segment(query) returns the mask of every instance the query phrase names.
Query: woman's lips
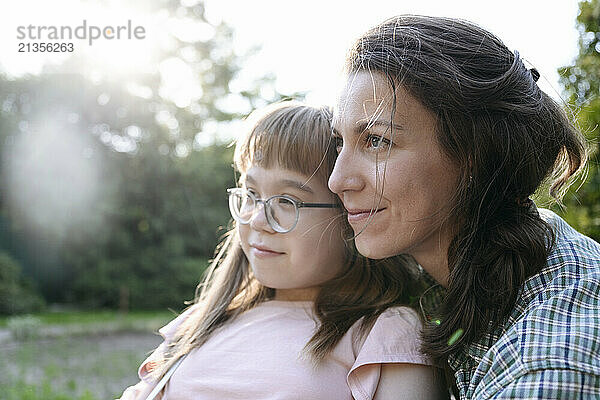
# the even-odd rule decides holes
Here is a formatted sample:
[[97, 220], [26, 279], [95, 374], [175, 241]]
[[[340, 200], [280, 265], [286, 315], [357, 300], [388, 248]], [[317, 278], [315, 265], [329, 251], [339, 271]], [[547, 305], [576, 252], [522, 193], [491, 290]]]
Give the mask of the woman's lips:
[[372, 218], [377, 214], [386, 209], [384, 208], [375, 210], [369, 209], [347, 209], [348, 215], [348, 221], [349, 223], [365, 221], [371, 216]]
[[267, 247], [266, 247], [259, 245], [250, 245], [251, 249], [251, 251], [255, 256], [260, 257], [275, 257], [283, 254], [285, 253], [275, 251]]

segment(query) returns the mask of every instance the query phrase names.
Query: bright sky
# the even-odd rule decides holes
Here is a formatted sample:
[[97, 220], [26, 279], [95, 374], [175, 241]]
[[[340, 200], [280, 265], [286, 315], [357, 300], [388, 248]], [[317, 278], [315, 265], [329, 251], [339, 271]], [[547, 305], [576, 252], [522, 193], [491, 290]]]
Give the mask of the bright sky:
[[[332, 1], [314, 0], [292, 1], [261, 0], [247, 1], [221, 0], [208, 0], [208, 11], [232, 24], [238, 33], [237, 40], [241, 46], [256, 42], [262, 45], [263, 55], [252, 68], [270, 68], [276, 73], [281, 91], [310, 90], [309, 100], [328, 102], [334, 101], [335, 83], [341, 69], [346, 50], [354, 39], [369, 28], [394, 15], [406, 13], [453, 17], [468, 19], [498, 35], [511, 49], [519, 51], [521, 55], [533, 64], [554, 88], [558, 88], [557, 68], [569, 64], [577, 54], [578, 35], [575, 25], [578, 8], [577, 0], [506, 0], [500, 1], [478, 0], [406, 0]], [[547, 92], [553, 89], [546, 87]]]
[[[575, 23], [578, 7], [578, 0], [506, 0], [502, 1], [466, 0], [403, 0], [335, 1], [313, 0], [292, 1], [272, 0], [206, 0], [206, 12], [210, 22], [225, 21], [235, 28], [235, 47], [241, 51], [255, 45], [262, 46], [261, 54], [244, 66], [242, 76], [253, 77], [265, 72], [273, 72], [277, 78], [277, 89], [283, 92], [308, 91], [308, 101], [319, 103], [333, 103], [345, 52], [353, 39], [370, 27], [389, 17], [403, 13], [423, 14], [458, 17], [470, 20], [497, 34], [511, 49], [516, 49], [542, 73], [541, 83], [549, 94], [556, 96], [551, 87], [558, 88], [557, 67], [571, 63], [577, 52], [577, 34]], [[38, 72], [45, 62], [62, 62], [66, 55], [53, 56], [17, 53], [16, 27], [22, 25], [79, 25], [84, 17], [90, 25], [126, 24], [128, 19], [145, 27], [147, 38], [142, 41], [105, 41], [89, 47], [81, 45], [77, 50], [96, 60], [98, 74], [110, 71], [138, 71], [156, 69], [173, 72], [173, 77], [181, 79], [186, 76], [185, 66], [173, 61], [160, 65], [153, 59], [154, 49], [171, 45], [161, 33], [170, 27], [165, 13], [151, 15], [148, 10], [149, 1], [123, 1], [43, 0], [8, 1], [0, 15], [0, 68], [15, 76]], [[210, 29], [199, 28], [194, 32], [200, 36], [211, 37]], [[174, 91], [181, 90], [184, 81], [173, 83]], [[115, 66], [114, 55], [119, 57], [119, 63]], [[197, 0], [181, 0], [185, 3], [193, 3]]]

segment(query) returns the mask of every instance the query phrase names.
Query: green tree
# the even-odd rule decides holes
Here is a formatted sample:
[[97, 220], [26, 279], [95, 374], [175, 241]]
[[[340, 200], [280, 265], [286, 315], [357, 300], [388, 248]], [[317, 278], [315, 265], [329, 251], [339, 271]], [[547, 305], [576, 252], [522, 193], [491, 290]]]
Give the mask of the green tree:
[[[600, 0], [589, 0], [580, 3], [577, 21], [580, 34], [579, 45], [579, 53], [573, 65], [565, 67], [559, 69], [562, 84], [571, 104], [577, 109], [576, 120], [590, 144], [590, 156], [584, 185], [575, 184], [565, 199], [566, 209], [562, 211], [567, 221], [578, 229], [596, 240], [600, 242], [600, 153], [599, 149], [600, 127]], [[575, 191], [580, 186], [579, 190]]]
[[7, 315], [40, 311], [44, 306], [44, 301], [36, 291], [31, 281], [22, 276], [21, 267], [17, 261], [4, 252], [0, 252], [0, 315]]
[[[159, 72], [126, 76], [107, 76], [96, 82], [81, 74], [66, 74], [65, 71], [86, 71], [92, 68], [85, 59], [71, 58], [63, 65], [47, 67], [41, 75], [15, 80], [0, 79], [0, 149], [3, 159], [0, 213], [7, 221], [0, 245], [22, 260], [24, 272], [37, 282], [49, 302], [70, 302], [95, 307], [150, 308], [181, 307], [183, 300], [190, 299], [217, 242], [223, 226], [229, 222], [225, 189], [235, 183], [231, 166], [233, 149], [213, 138], [215, 127], [226, 125], [232, 131], [236, 126], [225, 124], [241, 119], [253, 108], [285, 97], [278, 93], [267, 99], [259, 97], [260, 87], [274, 84], [274, 77], [267, 74], [232, 91], [231, 86], [247, 56], [234, 52], [232, 29], [224, 24], [212, 25], [205, 19], [203, 3], [186, 6], [175, 0], [159, 3], [175, 19], [193, 20], [212, 30], [210, 38], [186, 40], [173, 35], [173, 44], [160, 58], [179, 64], [185, 63], [198, 81], [199, 96], [186, 103], [162, 94], [165, 77]], [[228, 132], [234, 138], [237, 132]]]

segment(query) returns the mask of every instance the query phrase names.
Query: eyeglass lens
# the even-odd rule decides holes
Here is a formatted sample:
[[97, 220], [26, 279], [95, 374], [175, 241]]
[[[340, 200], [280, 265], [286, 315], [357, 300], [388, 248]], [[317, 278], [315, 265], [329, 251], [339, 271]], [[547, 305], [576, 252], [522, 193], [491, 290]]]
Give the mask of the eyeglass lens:
[[[279, 232], [286, 232], [292, 229], [296, 225], [298, 211], [293, 201], [284, 197], [273, 197], [267, 202], [266, 209], [266, 214], [267, 220], [273, 229]], [[251, 195], [244, 191], [240, 191], [230, 194], [230, 207], [232, 212], [239, 222], [246, 224], [249, 223], [258, 208], [256, 199]]]

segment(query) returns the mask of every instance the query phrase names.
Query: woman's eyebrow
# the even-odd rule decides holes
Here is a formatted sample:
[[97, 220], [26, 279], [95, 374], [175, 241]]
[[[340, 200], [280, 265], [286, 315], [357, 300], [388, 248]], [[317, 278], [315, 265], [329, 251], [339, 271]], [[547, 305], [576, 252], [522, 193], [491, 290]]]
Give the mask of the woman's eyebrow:
[[[370, 121], [358, 121], [356, 125], [355, 124], [354, 134], [362, 134], [364, 131], [373, 127], [383, 127], [387, 129], [390, 125], [389, 121], [380, 120]], [[340, 132], [334, 127], [331, 127], [332, 136], [337, 137], [341, 136]], [[404, 127], [395, 123], [391, 124], [393, 130], [404, 130]]]
[[392, 122], [391, 124], [389, 120], [376, 120], [374, 121], [362, 120], [357, 122], [357, 124], [355, 128], [355, 132], [361, 133], [368, 129], [375, 127], [383, 127], [387, 129], [391, 126], [393, 130], [404, 130], [404, 128], [400, 125]]

